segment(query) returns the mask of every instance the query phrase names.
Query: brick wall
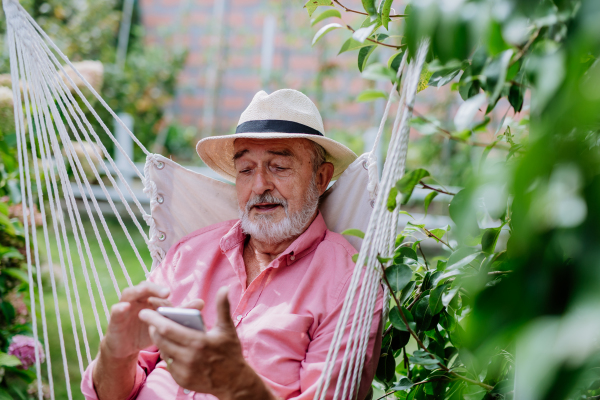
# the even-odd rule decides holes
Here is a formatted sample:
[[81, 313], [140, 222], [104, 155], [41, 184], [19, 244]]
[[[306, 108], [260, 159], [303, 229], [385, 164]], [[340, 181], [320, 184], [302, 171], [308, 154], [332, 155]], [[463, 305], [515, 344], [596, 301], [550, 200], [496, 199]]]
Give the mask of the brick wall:
[[[221, 49], [217, 52], [213, 43], [215, 30], [213, 14], [214, 0], [141, 0], [141, 13], [149, 41], [169, 46], [185, 46], [189, 52], [186, 67], [180, 76], [177, 95], [172, 107], [174, 115], [183, 124], [196, 126], [200, 132], [207, 134], [204, 114], [206, 102], [211, 100], [207, 76], [208, 70], [219, 56], [220, 71], [212, 101], [214, 102], [214, 123], [212, 134], [228, 132], [235, 128], [239, 116], [257, 91], [263, 89], [269, 92], [282, 88], [289, 87], [301, 90], [311, 97], [320, 109], [324, 119], [326, 130], [342, 130], [357, 135], [379, 120], [382, 106], [371, 103], [356, 104], [353, 99], [370, 84], [359, 77], [356, 65], [357, 51], [336, 56], [343, 41], [350, 36], [350, 32], [332, 32], [314, 47], [310, 44], [318, 26], [311, 28], [309, 18], [302, 1], [234, 0], [216, 0], [226, 2], [222, 25]], [[264, 20], [269, 13], [276, 18], [275, 38], [271, 76], [268, 81], [261, 80], [261, 54]], [[349, 72], [333, 74], [317, 81], [319, 70], [338, 67]], [[344, 20], [358, 27], [361, 19], [345, 13]], [[348, 5], [360, 7], [360, 1], [347, 1]], [[333, 21], [319, 23], [319, 27]]]

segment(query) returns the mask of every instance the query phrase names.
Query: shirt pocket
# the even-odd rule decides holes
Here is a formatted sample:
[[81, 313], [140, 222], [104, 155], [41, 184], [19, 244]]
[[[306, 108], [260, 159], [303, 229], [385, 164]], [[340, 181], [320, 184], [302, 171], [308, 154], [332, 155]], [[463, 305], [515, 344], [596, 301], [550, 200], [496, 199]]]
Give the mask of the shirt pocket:
[[313, 317], [290, 314], [263, 316], [258, 321], [253, 321], [253, 325], [257, 327], [245, 340], [248, 347], [250, 361], [260, 374], [273, 382], [283, 385], [287, 385], [300, 379], [299, 373], [302, 362], [305, 358], [310, 341], [309, 330], [313, 322]]

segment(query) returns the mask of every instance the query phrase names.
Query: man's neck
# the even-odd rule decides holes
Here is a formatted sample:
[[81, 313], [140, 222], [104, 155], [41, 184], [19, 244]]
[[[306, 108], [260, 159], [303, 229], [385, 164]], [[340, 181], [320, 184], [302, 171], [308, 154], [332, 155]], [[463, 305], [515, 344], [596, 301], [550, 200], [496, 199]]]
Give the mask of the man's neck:
[[[247, 279], [247, 286], [264, 270], [268, 267], [270, 263], [288, 248], [299, 236], [296, 236], [277, 243], [268, 243], [259, 241], [251, 237], [248, 239], [244, 246], [243, 257], [246, 269]], [[304, 231], [310, 227], [318, 213], [315, 214]]]

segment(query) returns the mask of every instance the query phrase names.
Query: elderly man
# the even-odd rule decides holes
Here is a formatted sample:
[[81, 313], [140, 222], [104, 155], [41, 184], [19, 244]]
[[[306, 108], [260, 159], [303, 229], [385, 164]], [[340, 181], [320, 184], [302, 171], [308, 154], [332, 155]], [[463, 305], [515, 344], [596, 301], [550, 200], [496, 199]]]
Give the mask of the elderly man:
[[[195, 231], [175, 244], [147, 282], [123, 291], [120, 302], [112, 307], [110, 323], [96, 359], [87, 369], [82, 382], [82, 390], [87, 399], [115, 400], [136, 399], [313, 399], [354, 268], [352, 257], [357, 251], [341, 236], [328, 230], [318, 210], [319, 199], [332, 179], [339, 176], [357, 156], [344, 146], [324, 136], [321, 117], [315, 105], [300, 92], [287, 89], [271, 93], [259, 92], [242, 115], [235, 135], [206, 138], [198, 143], [197, 150], [206, 164], [226, 178], [235, 181], [241, 219], [217, 224]], [[358, 398], [362, 400], [367, 395], [378, 359], [382, 297], [380, 292], [375, 312], [364, 366]], [[193, 330], [166, 319], [154, 311], [161, 304], [201, 309], [208, 331]], [[340, 370], [344, 349], [338, 355], [334, 374]], [[333, 397], [334, 383], [328, 391], [328, 397]]]

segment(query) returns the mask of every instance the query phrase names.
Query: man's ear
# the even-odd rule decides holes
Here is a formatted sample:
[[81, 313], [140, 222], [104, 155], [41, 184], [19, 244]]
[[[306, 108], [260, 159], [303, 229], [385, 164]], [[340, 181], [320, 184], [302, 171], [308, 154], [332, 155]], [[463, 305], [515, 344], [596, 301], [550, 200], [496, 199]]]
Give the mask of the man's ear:
[[329, 162], [325, 162], [318, 168], [316, 176], [316, 180], [319, 190], [321, 196], [326, 190], [333, 176], [334, 168], [333, 164]]

